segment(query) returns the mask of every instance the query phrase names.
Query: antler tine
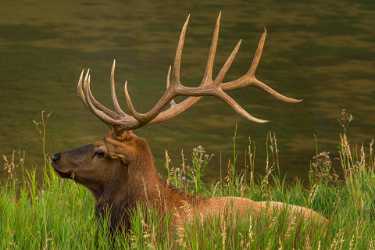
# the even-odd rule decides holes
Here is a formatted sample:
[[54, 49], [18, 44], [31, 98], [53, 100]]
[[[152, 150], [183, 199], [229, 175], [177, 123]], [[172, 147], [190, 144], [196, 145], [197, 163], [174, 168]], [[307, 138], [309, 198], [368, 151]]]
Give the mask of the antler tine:
[[85, 105], [87, 106], [88, 104], [85, 97], [83, 90], [83, 88], [82, 83], [85, 70], [83, 69], [82, 69], [77, 85], [77, 94]]
[[[81, 72], [80, 77], [77, 84], [77, 93], [80, 98], [85, 105], [88, 106], [89, 106], [88, 102], [87, 101], [88, 97], [86, 95], [84, 91], [84, 82], [87, 81], [86, 77], [90, 76], [89, 75], [89, 68], [86, 73], [86, 76], [84, 68]], [[99, 108], [100, 109], [109, 116], [112, 117], [117, 117], [118, 115], [114, 112], [106, 107], [94, 98], [91, 93], [91, 100], [94, 106]], [[85, 75], [85, 77], [83, 80], [83, 76]]]
[[[231, 81], [227, 82], [221, 84], [223, 90], [230, 90], [243, 87], [248, 86], [254, 83], [254, 79], [256, 79], [255, 74], [261, 58], [266, 38], [267, 32], [265, 29], [259, 40], [258, 45], [251, 64], [246, 74], [239, 78]], [[229, 70], [230, 66], [229, 67], [225, 70]]]
[[128, 90], [128, 81], [125, 81], [124, 86], [124, 93], [127, 106], [130, 112], [130, 115], [134, 116], [137, 120], [142, 120], [142, 115], [140, 114], [136, 111], [133, 103], [129, 93]]
[[237, 43], [230, 55], [227, 59], [226, 61], [219, 72], [215, 80], [215, 83], [221, 83], [224, 79], [234, 60], [239, 50], [242, 40], [240, 39]]
[[289, 97], [282, 94], [272, 88], [266, 84], [256, 78], [255, 78], [253, 83], [254, 85], [254, 86], [258, 87], [266, 92], [270, 94], [277, 99], [284, 102], [289, 103], [299, 103], [303, 101], [303, 99], [298, 99]]
[[93, 95], [91, 91], [91, 83], [88, 87], [90, 91], [88, 93], [88, 97], [86, 93], [85, 92], [86, 100], [90, 99], [94, 106], [99, 109], [103, 112], [108, 116], [114, 118], [112, 119], [119, 117], [119, 115], [110, 109], [108, 108], [96, 99]]
[[171, 73], [171, 66], [169, 66], [167, 75], [166, 80], [166, 89], [168, 89], [171, 85], [171, 81], [170, 77]]
[[175, 56], [174, 64], [173, 68], [174, 78], [173, 80], [177, 83], [180, 83], [181, 67], [181, 62], [183, 47], [184, 47], [185, 37], [188, 25], [190, 18], [190, 13], [187, 17], [185, 22], [181, 30]]
[[267, 34], [267, 31], [264, 27], [264, 31], [261, 36], [259, 40], [257, 49], [254, 56], [250, 67], [248, 71], [248, 74], [255, 77], [255, 74], [261, 58], [263, 53], [264, 46]]
[[91, 78], [88, 70], [85, 77], [83, 84], [83, 87], [87, 103], [90, 110], [99, 118], [105, 123], [109, 125], [120, 125], [120, 123], [116, 120], [109, 116], [104, 112], [101, 110], [95, 107], [95, 106], [92, 101], [91, 97], [92, 95], [90, 87], [91, 82]]
[[221, 15], [221, 11], [220, 11], [216, 21], [216, 23], [212, 37], [211, 45], [210, 48], [206, 67], [204, 75], [202, 81], [202, 85], [207, 85], [211, 83], [212, 81], [213, 67], [214, 67], [216, 52], [218, 43], [218, 39], [220, 27]]
[[124, 112], [119, 104], [118, 99], [116, 94], [116, 90], [115, 85], [116, 85], [115, 78], [115, 74], [116, 60], [114, 59], [111, 70], [111, 80], [110, 78], [111, 82], [111, 94], [114, 108], [116, 112], [124, 116], [126, 116], [128, 115]]
[[231, 97], [223, 91], [220, 89], [217, 94], [218, 97], [224, 101], [237, 112], [237, 113], [250, 121], [258, 123], [266, 123], [270, 121], [266, 120], [255, 117], [248, 112], [244, 109]]
[[264, 31], [261, 36], [259, 41], [258, 46], [251, 65], [249, 69], [248, 74], [253, 77], [253, 84], [258, 87], [275, 97], [276, 99], [289, 103], [298, 103], [302, 101], [302, 99], [297, 99], [289, 97], [286, 96], [278, 92], [270, 87], [266, 84], [256, 78], [255, 74], [260, 61], [262, 55], [267, 34], [267, 30], [264, 27]]

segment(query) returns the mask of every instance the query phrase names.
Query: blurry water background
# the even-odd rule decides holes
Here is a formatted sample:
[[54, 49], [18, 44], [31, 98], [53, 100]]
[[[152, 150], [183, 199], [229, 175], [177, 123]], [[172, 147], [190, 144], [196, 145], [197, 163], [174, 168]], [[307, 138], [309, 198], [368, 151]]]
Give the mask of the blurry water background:
[[[167, 68], [173, 61], [179, 31], [188, 13], [192, 14], [184, 51], [182, 69], [183, 81], [191, 84], [199, 83], [204, 69], [214, 23], [218, 12], [222, 10], [222, 25], [216, 65], [216, 70], [220, 67], [238, 39], [243, 38], [243, 44], [227, 79], [233, 79], [246, 72], [261, 33], [266, 26], [268, 33], [266, 47], [257, 74], [259, 78], [286, 95], [305, 99], [302, 104], [287, 104], [281, 103], [260, 90], [250, 87], [229, 93], [252, 114], [273, 121], [265, 125], [251, 123], [239, 116], [225, 104], [213, 98], [206, 97], [187, 112], [166, 123], [140, 129], [137, 133], [148, 139], [159, 165], [163, 163], [164, 149], [169, 150], [176, 165], [182, 148], [187, 156], [195, 146], [201, 145], [209, 152], [215, 154], [207, 174], [212, 177], [218, 176], [219, 155], [224, 161], [232, 155], [232, 139], [236, 122], [238, 126], [237, 147], [241, 153], [246, 149], [249, 135], [256, 143], [258, 171], [262, 171], [265, 159], [265, 139], [268, 130], [277, 134], [280, 153], [280, 164], [284, 173], [291, 177], [306, 177], [310, 159], [314, 155], [317, 139], [320, 150], [336, 151], [340, 128], [337, 119], [341, 109], [345, 108], [355, 116], [349, 130], [352, 142], [368, 144], [375, 133], [375, 4], [374, 0], [360, 1], [232, 1], [228, 0], [210, 1], [126, 1], [71, 0], [59, 1], [36, 0], [1, 1], [0, 12], [0, 154], [8, 154], [13, 150], [24, 150], [26, 154], [26, 167], [40, 167], [42, 160], [40, 141], [32, 121], [39, 120], [41, 109], [52, 113], [48, 125], [48, 140], [47, 149], [50, 153], [93, 142], [103, 137], [107, 130], [82, 104], [74, 91], [82, 67], [91, 67], [93, 90], [97, 98], [110, 105], [109, 77], [112, 60], [117, 58], [117, 76], [119, 92], [124, 81], [128, 79], [130, 90], [139, 110], [146, 111], [158, 100], [164, 90]], [[0, 171], [0, 179], [6, 177], [5, 171]]]

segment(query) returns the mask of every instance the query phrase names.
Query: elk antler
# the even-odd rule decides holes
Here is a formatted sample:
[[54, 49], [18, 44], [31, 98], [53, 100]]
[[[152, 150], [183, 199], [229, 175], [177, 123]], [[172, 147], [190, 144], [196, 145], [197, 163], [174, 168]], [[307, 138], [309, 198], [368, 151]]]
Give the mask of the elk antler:
[[[169, 66], [166, 82], [166, 90], [157, 103], [147, 113], [140, 113], [136, 111], [129, 93], [127, 81], [124, 85], [124, 90], [126, 101], [130, 114], [125, 113], [120, 106], [116, 95], [114, 73], [115, 75], [115, 61], [113, 62], [111, 74], [111, 91], [114, 109], [114, 112], [96, 100], [91, 91], [89, 70], [86, 71], [82, 70], [78, 83], [77, 90], [79, 95], [84, 102], [96, 116], [106, 123], [114, 127], [118, 132], [126, 130], [136, 129], [147, 124], [158, 123], [168, 120], [187, 110], [204, 96], [213, 96], [217, 97], [225, 102], [239, 114], [252, 122], [264, 123], [268, 121], [253, 116], [245, 110], [232, 98], [224, 91], [240, 88], [247, 86], [255, 86], [267, 92], [279, 100], [290, 103], [296, 103], [302, 101], [285, 96], [279, 93], [261, 81], [256, 78], [255, 74], [261, 58], [267, 33], [266, 30], [261, 35], [255, 55], [248, 71], [243, 75], [237, 79], [226, 82], [223, 81], [234, 60], [241, 44], [241, 39], [236, 45], [217, 75], [213, 80], [213, 70], [218, 40], [221, 16], [221, 12], [217, 19], [213, 35], [204, 76], [199, 86], [195, 87], [187, 87], [181, 81], [181, 60], [187, 27], [190, 19], [190, 14], [187, 18], [182, 28], [177, 46], [173, 69]], [[179, 103], [175, 103], [174, 98], [178, 96], [186, 96], [187, 98]], [[162, 110], [169, 104], [171, 105], [168, 109]]]

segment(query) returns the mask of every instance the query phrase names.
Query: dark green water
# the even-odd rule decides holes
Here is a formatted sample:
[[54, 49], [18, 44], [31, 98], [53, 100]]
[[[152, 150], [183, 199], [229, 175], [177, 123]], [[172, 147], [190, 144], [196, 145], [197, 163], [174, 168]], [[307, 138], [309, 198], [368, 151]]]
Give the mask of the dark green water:
[[179, 31], [188, 13], [192, 14], [183, 57], [183, 78], [185, 82], [198, 82], [203, 72], [213, 26], [219, 10], [223, 12], [221, 38], [218, 51], [217, 68], [221, 65], [239, 38], [243, 38], [243, 45], [227, 79], [233, 79], [246, 71], [263, 28], [267, 27], [269, 33], [262, 61], [257, 74], [259, 78], [286, 95], [305, 99], [303, 103], [291, 105], [278, 102], [263, 92], [254, 88], [247, 88], [231, 93], [246, 109], [256, 116], [272, 120], [268, 125], [261, 125], [250, 123], [237, 115], [223, 103], [213, 98], [206, 98], [189, 110], [168, 123], [140, 129], [138, 133], [148, 138], [157, 159], [162, 159], [165, 148], [176, 155], [183, 147], [188, 153], [195, 145], [202, 145], [210, 152], [216, 153], [210, 171], [213, 175], [218, 172], [216, 162], [221, 151], [223, 158], [231, 154], [231, 143], [235, 122], [238, 122], [238, 149], [245, 149], [249, 135], [257, 142], [257, 163], [263, 167], [265, 156], [264, 143], [267, 131], [271, 130], [276, 133], [279, 141], [281, 166], [290, 176], [304, 176], [307, 171], [308, 163], [315, 150], [314, 133], [318, 138], [320, 149], [334, 151], [340, 129], [336, 119], [341, 108], [347, 108], [355, 117], [349, 130], [353, 142], [368, 142], [375, 134], [375, 1], [281, 1], [164, 1], [126, 1], [70, 0], [62, 1], [28, 0], [16, 1], [2, 0], [0, 11], [0, 154], [8, 154], [13, 149], [27, 151], [27, 166], [37, 166], [41, 158], [40, 144], [32, 122], [39, 119], [41, 110], [52, 112], [48, 127], [48, 152], [54, 152], [92, 142], [104, 135], [106, 128], [84, 108], [75, 93], [76, 82], [82, 67], [91, 67], [95, 96], [109, 104], [109, 73], [113, 58], [117, 59], [117, 79], [121, 84], [126, 78], [138, 108], [144, 111], [151, 107], [164, 91], [167, 66], [172, 63]]

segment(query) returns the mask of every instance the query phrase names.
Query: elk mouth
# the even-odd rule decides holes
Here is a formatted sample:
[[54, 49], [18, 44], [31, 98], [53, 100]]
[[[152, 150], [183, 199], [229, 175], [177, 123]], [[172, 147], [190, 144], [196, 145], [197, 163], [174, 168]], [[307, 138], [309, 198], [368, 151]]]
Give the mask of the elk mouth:
[[53, 162], [52, 163], [53, 168], [58, 175], [62, 178], [66, 178], [71, 179], [72, 177], [72, 171], [66, 170], [62, 170], [59, 166], [59, 165]]

